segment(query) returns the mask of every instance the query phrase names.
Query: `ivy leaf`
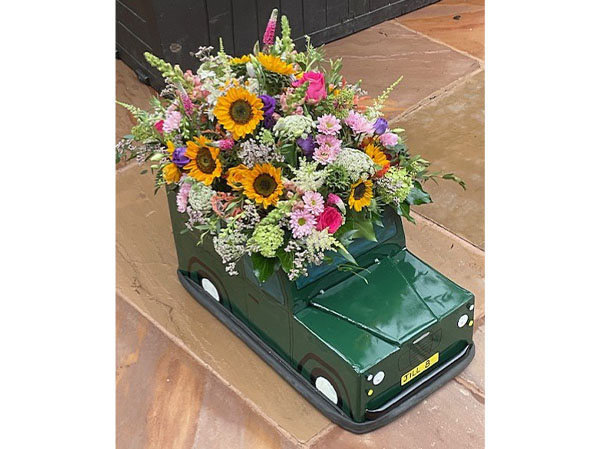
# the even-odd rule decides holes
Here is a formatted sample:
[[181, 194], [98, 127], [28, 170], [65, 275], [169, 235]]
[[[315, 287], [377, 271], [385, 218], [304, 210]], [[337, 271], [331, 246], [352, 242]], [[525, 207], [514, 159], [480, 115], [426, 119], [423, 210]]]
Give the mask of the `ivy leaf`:
[[251, 259], [253, 266], [253, 271], [258, 280], [262, 283], [266, 281], [273, 273], [275, 269], [276, 262], [277, 258], [267, 258], [258, 253], [252, 253]]
[[418, 205], [432, 203], [432, 200], [430, 196], [423, 188], [421, 184], [417, 181], [413, 181], [413, 186], [410, 192], [405, 201], [410, 205]]
[[290, 252], [286, 252], [283, 248], [279, 248], [276, 253], [276, 254], [279, 259], [281, 263], [281, 266], [284, 271], [284, 272], [288, 273], [292, 270], [293, 266], [293, 254]]

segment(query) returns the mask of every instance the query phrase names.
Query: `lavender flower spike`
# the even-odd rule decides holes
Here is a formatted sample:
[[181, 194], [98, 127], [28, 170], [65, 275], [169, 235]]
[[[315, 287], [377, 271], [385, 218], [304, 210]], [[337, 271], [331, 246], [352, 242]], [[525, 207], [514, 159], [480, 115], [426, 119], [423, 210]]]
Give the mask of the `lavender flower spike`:
[[268, 47], [272, 46], [274, 43], [275, 33], [277, 21], [278, 13], [278, 9], [273, 9], [269, 20], [266, 27], [263, 37], [263, 44]]

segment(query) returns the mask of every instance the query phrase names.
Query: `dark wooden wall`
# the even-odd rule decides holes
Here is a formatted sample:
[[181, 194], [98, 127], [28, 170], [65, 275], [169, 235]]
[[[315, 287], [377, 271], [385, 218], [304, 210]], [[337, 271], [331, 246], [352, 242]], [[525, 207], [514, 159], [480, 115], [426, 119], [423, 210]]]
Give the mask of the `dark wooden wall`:
[[116, 0], [116, 44], [118, 57], [135, 70], [141, 80], [150, 84], [157, 89], [162, 88], [162, 81], [158, 75], [144, 60], [142, 52], [149, 51], [185, 69], [197, 68], [197, 61], [191, 54], [201, 45], [212, 45], [217, 49], [220, 36], [227, 52], [238, 56], [250, 52], [256, 41], [260, 40], [272, 9], [276, 8], [289, 19], [298, 49], [303, 49], [305, 35], [309, 35], [314, 45], [321, 45], [440, 0]]

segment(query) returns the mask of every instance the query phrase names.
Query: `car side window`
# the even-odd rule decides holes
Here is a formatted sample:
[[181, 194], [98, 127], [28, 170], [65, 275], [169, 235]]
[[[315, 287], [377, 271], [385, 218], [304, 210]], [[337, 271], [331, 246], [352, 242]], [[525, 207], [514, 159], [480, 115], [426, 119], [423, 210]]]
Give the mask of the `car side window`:
[[277, 275], [274, 274], [269, 277], [265, 282], [261, 284], [258, 280], [254, 274], [251, 262], [247, 256], [244, 260], [244, 265], [246, 278], [256, 286], [263, 290], [269, 294], [269, 298], [274, 300], [283, 306], [284, 302], [284, 298], [280, 283]]

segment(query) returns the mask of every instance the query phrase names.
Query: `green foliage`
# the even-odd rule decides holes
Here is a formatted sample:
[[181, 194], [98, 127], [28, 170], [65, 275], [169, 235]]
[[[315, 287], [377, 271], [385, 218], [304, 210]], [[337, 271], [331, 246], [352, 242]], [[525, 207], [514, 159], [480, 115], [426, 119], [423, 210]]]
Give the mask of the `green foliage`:
[[414, 180], [412, 188], [405, 201], [410, 205], [418, 205], [432, 203], [432, 200], [429, 194], [424, 190], [422, 186], [418, 181]]
[[310, 71], [312, 68], [316, 68], [324, 59], [324, 51], [323, 47], [316, 48], [311, 44], [309, 36], [305, 36], [306, 42], [306, 48], [305, 52], [296, 55], [296, 61], [304, 72]]
[[145, 52], [144, 55], [149, 64], [161, 72], [162, 76], [169, 79], [173, 82], [185, 82], [181, 68], [177, 65], [173, 66], [169, 63], [154, 55], [148, 52]]
[[403, 78], [402, 76], [395, 81], [386, 89], [382, 93], [367, 110], [366, 115], [370, 120], [374, 120], [382, 115], [381, 110], [385, 102], [395, 87], [399, 84]]
[[348, 191], [351, 183], [349, 174], [345, 166], [341, 165], [332, 164], [327, 166], [325, 179], [324, 181], [326, 186], [330, 189], [334, 191], [340, 192], [344, 192]]
[[280, 261], [276, 258], [267, 258], [258, 253], [252, 253], [251, 258], [252, 263], [253, 267], [253, 271], [259, 282], [263, 283], [272, 275]]

